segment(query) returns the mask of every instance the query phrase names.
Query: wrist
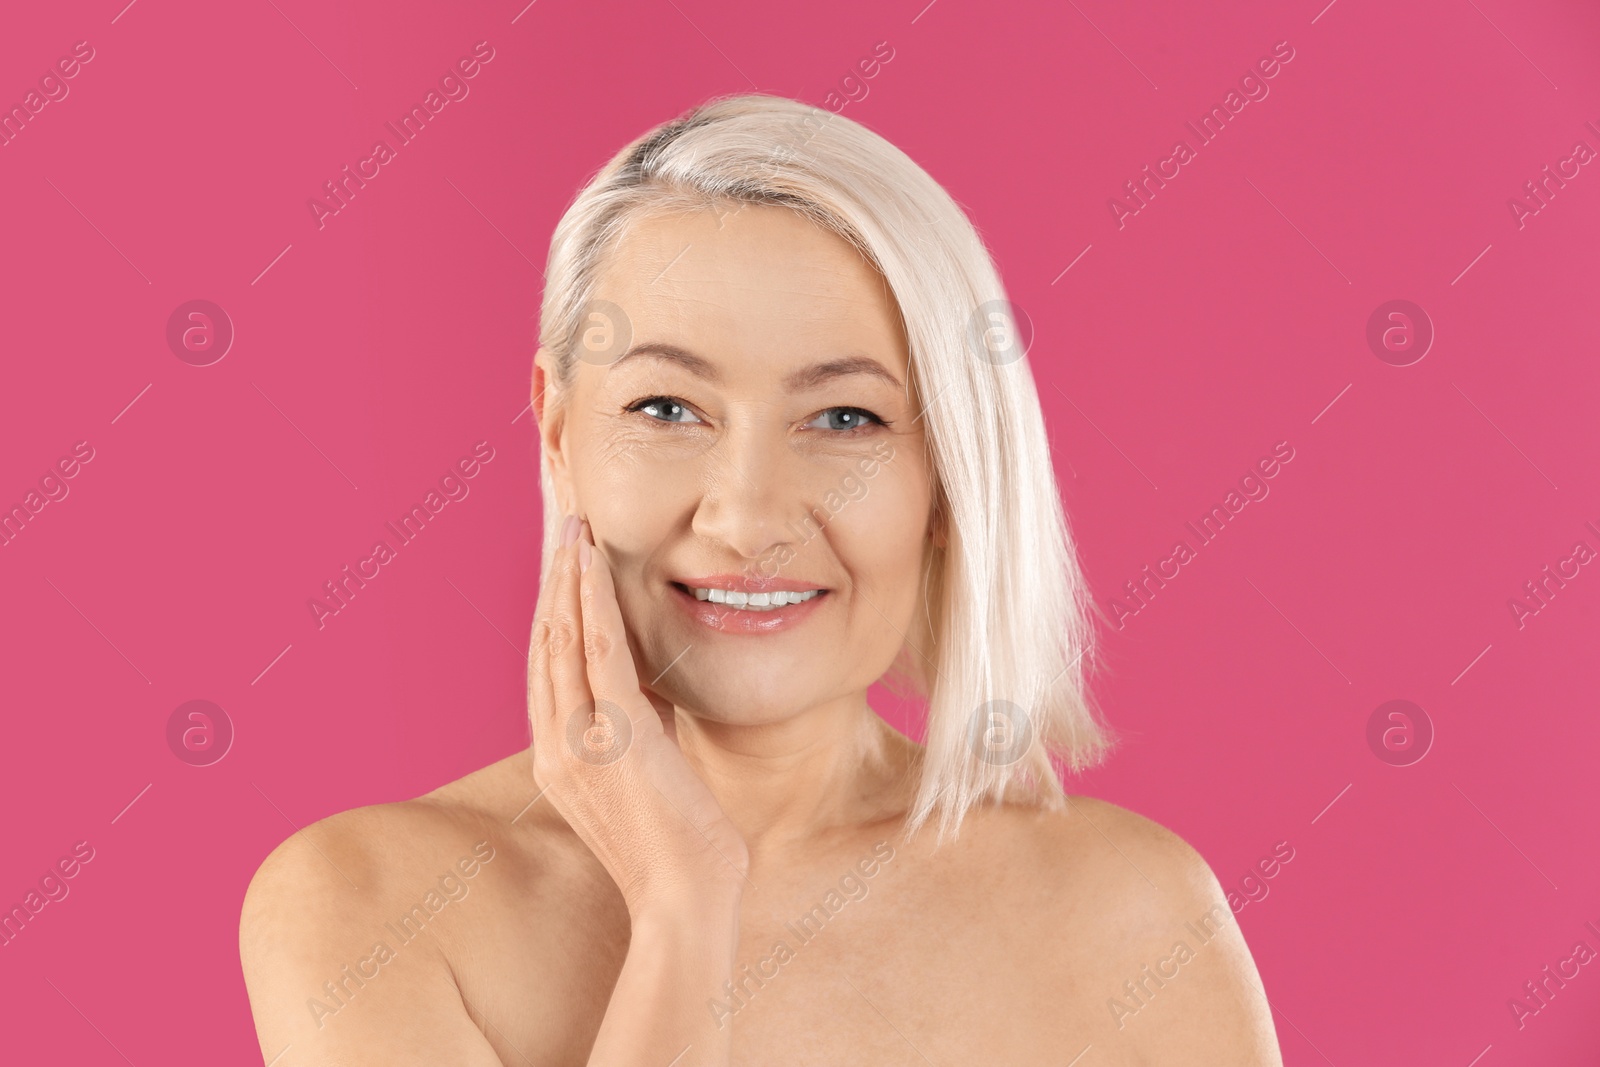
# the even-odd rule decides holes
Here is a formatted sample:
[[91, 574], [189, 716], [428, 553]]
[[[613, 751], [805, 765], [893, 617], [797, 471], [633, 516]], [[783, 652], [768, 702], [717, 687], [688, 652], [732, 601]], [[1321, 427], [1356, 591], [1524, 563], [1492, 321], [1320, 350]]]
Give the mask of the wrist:
[[623, 896], [630, 915], [637, 922], [641, 917], [659, 918], [664, 921], [686, 921], [719, 916], [731, 911], [736, 913], [741, 905], [745, 882], [743, 878], [730, 872], [721, 871], [714, 874], [691, 875], [684, 873], [633, 880], [623, 886]]
[[742, 901], [742, 885], [727, 885], [670, 894], [654, 894], [628, 902], [629, 917], [635, 927], [648, 926], [665, 932], [696, 931], [720, 928], [731, 922], [736, 927]]
[[630, 951], [662, 952], [697, 970], [709, 968], [718, 973], [731, 970], [739, 942], [740, 910], [737, 898], [716, 900], [698, 899], [692, 902], [671, 903], [659, 901], [631, 913]]

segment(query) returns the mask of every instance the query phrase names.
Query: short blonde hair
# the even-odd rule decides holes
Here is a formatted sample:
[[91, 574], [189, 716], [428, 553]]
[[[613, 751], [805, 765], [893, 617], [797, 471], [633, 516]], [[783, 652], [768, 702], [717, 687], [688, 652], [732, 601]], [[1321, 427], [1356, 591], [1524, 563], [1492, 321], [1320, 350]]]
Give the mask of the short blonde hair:
[[[620, 151], [581, 190], [553, 232], [541, 309], [539, 344], [553, 355], [557, 384], [569, 382], [602, 262], [636, 220], [677, 211], [757, 204], [787, 207], [849, 241], [883, 276], [896, 299], [909, 344], [911, 381], [916, 394], [961, 416], [924, 423], [945, 545], [931, 547], [921, 589], [925, 611], [883, 681], [928, 701], [927, 738], [906, 832], [913, 833], [938, 809], [940, 841], [957, 832], [965, 812], [981, 802], [1021, 797], [1057, 809], [1067, 801], [1052, 756], [1073, 773], [1100, 762], [1117, 740], [1091, 707], [1086, 681], [1093, 642], [1089, 598], [1063, 511], [1036, 387], [1016, 339], [1012, 311], [994, 264], [970, 221], [944, 189], [901, 150], [855, 121], [786, 98], [757, 93], [716, 98], [646, 133]], [[559, 517], [548, 457], [541, 457], [545, 563], [557, 545]], [[993, 745], [994, 728], [1004, 728], [1010, 740]]]

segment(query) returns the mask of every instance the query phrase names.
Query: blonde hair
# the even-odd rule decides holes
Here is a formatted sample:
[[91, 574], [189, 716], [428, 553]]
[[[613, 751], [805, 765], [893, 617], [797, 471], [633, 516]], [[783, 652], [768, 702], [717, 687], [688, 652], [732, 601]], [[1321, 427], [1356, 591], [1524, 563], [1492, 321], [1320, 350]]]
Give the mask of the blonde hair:
[[[1035, 383], [1015, 340], [1011, 309], [993, 262], [968, 218], [943, 188], [915, 162], [881, 136], [844, 117], [779, 96], [747, 94], [717, 98], [651, 130], [622, 149], [581, 190], [553, 232], [541, 309], [539, 344], [554, 356], [556, 383], [569, 382], [600, 266], [634, 222], [659, 213], [749, 204], [785, 206], [847, 240], [880, 272], [896, 299], [909, 344], [912, 388], [953, 417], [926, 419], [925, 432], [935, 477], [934, 496], [947, 544], [930, 548], [921, 591], [925, 611], [883, 681], [928, 701], [927, 734], [916, 794], [904, 828], [910, 835], [938, 809], [940, 841], [956, 833], [966, 812], [983, 801], [1022, 798], [1057, 809], [1067, 802], [1052, 756], [1073, 773], [1101, 762], [1117, 740], [1091, 707], [1086, 682], [1094, 632], [1087, 619], [1091, 604], [1063, 512]], [[546, 564], [557, 542], [559, 517], [548, 457], [541, 457]], [[996, 755], [988, 731], [1008, 725], [1013, 739]]]

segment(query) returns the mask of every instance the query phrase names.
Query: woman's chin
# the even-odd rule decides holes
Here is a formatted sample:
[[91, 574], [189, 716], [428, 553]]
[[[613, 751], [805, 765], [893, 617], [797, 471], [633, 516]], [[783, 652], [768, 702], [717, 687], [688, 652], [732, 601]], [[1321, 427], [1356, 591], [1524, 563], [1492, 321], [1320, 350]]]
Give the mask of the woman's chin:
[[793, 694], [786, 694], [780, 699], [762, 695], [760, 685], [741, 686], [735, 678], [708, 685], [688, 685], [670, 695], [657, 689], [658, 693], [688, 714], [706, 722], [737, 726], [755, 726], [782, 721], [804, 710], [804, 706], [796, 701]]

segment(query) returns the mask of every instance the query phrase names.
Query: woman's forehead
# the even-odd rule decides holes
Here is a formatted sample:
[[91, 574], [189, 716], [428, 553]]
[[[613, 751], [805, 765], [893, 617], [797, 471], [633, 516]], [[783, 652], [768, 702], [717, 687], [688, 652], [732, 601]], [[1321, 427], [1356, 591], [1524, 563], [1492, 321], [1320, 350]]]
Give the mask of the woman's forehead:
[[904, 340], [896, 305], [882, 277], [847, 240], [786, 209], [751, 204], [719, 215], [709, 210], [637, 220], [598, 271], [595, 297], [619, 307], [628, 317], [635, 339], [661, 340], [667, 332], [705, 345], [719, 342], [736, 347], [786, 345], [871, 347], [904, 366]]

